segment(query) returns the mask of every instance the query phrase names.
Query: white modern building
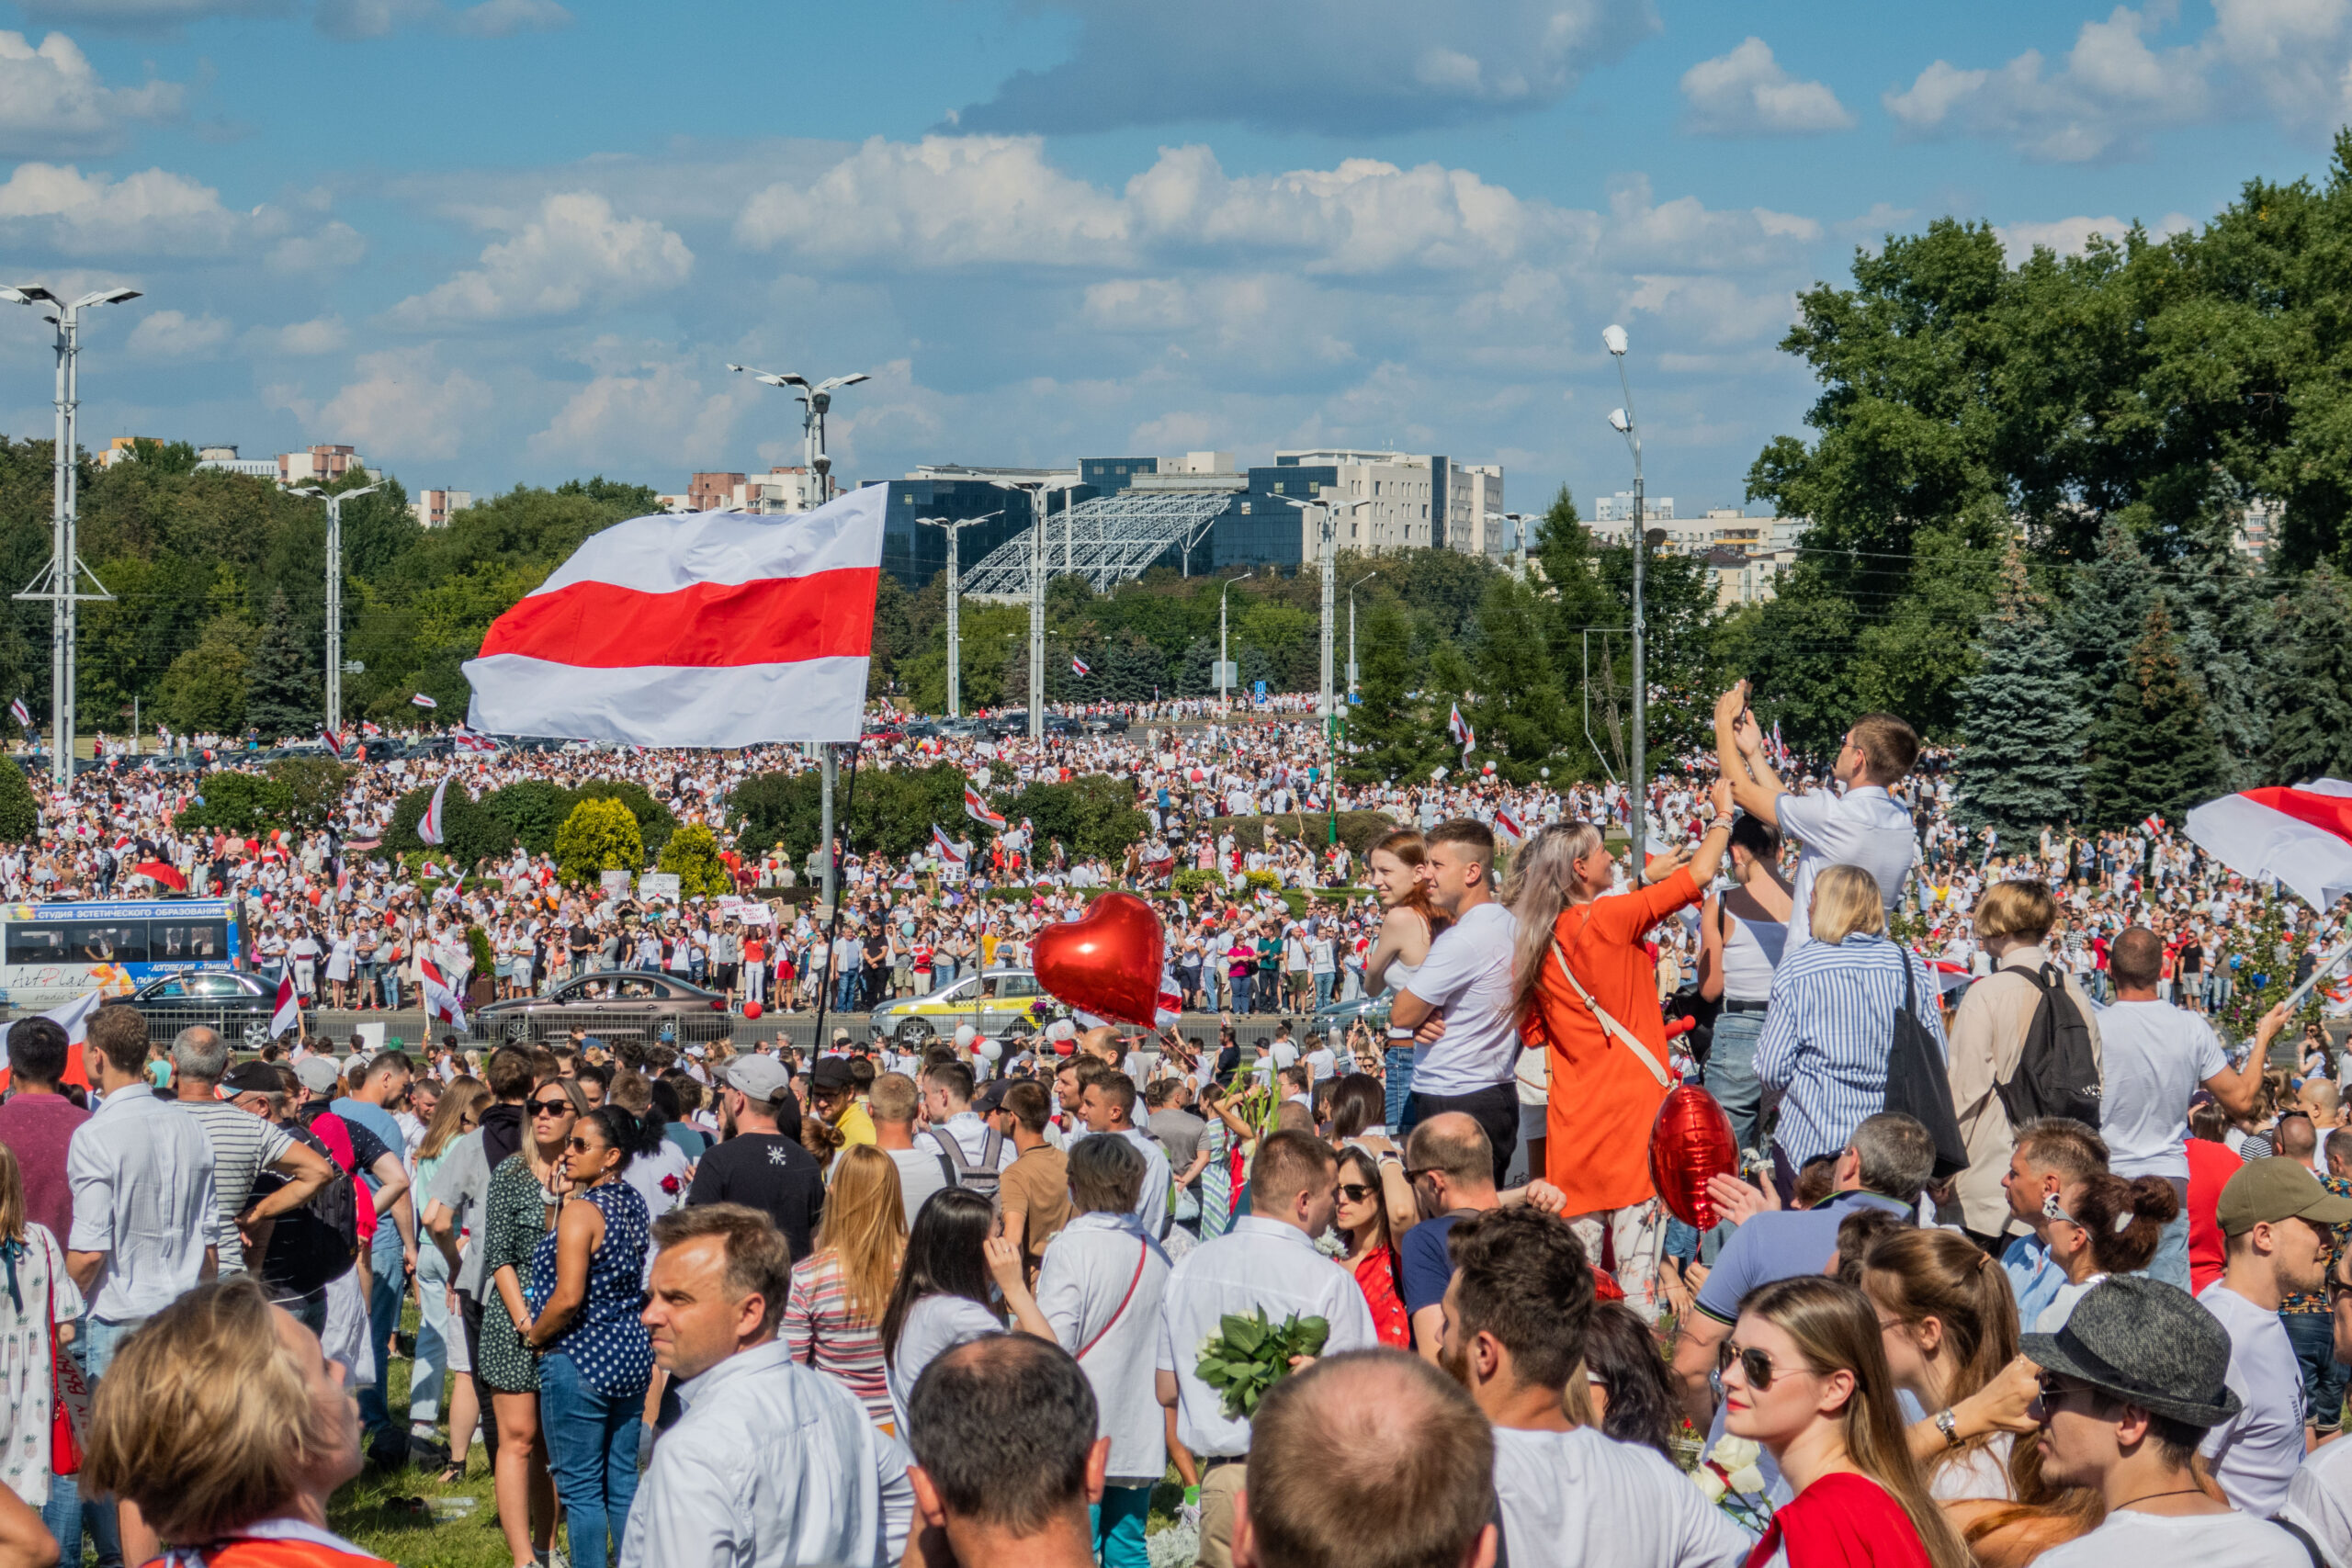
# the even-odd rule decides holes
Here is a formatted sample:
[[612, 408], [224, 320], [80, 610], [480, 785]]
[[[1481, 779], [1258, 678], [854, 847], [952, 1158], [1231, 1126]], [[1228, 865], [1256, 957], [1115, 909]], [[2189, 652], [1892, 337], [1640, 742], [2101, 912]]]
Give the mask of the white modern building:
[[425, 529], [446, 526], [451, 515], [473, 505], [473, 497], [470, 491], [450, 489], [428, 489], [418, 493], [409, 509], [420, 525]]

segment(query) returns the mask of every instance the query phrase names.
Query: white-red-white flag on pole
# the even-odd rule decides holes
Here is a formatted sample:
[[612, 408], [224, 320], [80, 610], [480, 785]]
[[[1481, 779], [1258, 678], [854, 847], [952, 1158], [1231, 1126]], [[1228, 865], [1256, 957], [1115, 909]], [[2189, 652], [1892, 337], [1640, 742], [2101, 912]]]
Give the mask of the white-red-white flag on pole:
[[414, 693], [409, 700], [413, 705], [427, 710], [437, 709], [437, 700], [423, 693]]
[[717, 512], [636, 518], [594, 536], [542, 585], [492, 624], [478, 657], [463, 667], [474, 689], [469, 721], [477, 729], [503, 734], [571, 737], [654, 746], [733, 747], [776, 741], [852, 741], [857, 738], [866, 686], [888, 486], [861, 488], [808, 513], [779, 516]]
[[281, 964], [280, 975], [277, 988], [275, 1005], [270, 1025], [270, 1034], [273, 1039], [290, 1033], [300, 1033], [300, 1026], [299, 996], [295, 987], [290, 964]]
[[1080, 677], [1085, 677], [1091, 675], [1091, 667], [1080, 658], [1073, 655], [1070, 661], [1073, 674]]
[[947, 836], [940, 826], [934, 823], [933, 833], [933, 840], [935, 850], [944, 862], [951, 865], [963, 865], [967, 858], [963, 849], [953, 840]]
[[2249, 879], [2274, 880], [2289, 887], [2316, 909], [2325, 910], [2352, 888], [2352, 782], [2323, 778], [2301, 787], [2266, 787], [2245, 791], [2196, 807], [2188, 814], [2186, 836], [2223, 864]]
[[468, 1027], [461, 997], [447, 983], [441, 970], [430, 958], [420, 955], [418, 964], [425, 1010], [429, 1020], [447, 1021], [454, 1028], [464, 1029]]
[[1497, 831], [1504, 836], [1513, 844], [1522, 841], [1526, 836], [1523, 828], [1515, 816], [1507, 808], [1498, 808], [1495, 815], [1494, 825]]
[[966, 814], [974, 820], [995, 829], [1001, 830], [1007, 826], [1005, 818], [990, 809], [986, 800], [968, 784], [964, 791]]
[[431, 846], [444, 843], [444, 799], [450, 779], [446, 775], [436, 785], [424, 811], [417, 824], [417, 833], [421, 841]]
[[1459, 706], [1456, 703], [1451, 708], [1448, 728], [1449, 735], [1461, 749], [1466, 760], [1468, 754], [1476, 746], [1476, 738], [1472, 728], [1460, 713]]
[[2165, 821], [2160, 815], [2151, 814], [2143, 819], [2141, 825], [2152, 839], [2159, 835], [2165, 829]]
[[22, 698], [12, 699], [9, 710], [11, 716], [21, 728], [29, 728], [31, 716], [28, 706]]

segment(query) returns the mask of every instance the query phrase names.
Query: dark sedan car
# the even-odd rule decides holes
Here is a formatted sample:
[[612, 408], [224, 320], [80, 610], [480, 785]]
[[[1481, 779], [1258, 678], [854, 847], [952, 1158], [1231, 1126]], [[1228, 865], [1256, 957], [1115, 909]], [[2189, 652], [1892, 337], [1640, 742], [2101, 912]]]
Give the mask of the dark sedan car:
[[555, 1040], [577, 1027], [610, 1043], [625, 1039], [664, 1040], [676, 1045], [725, 1042], [730, 1038], [734, 1021], [723, 995], [665, 974], [631, 970], [607, 970], [563, 982], [542, 995], [485, 1004], [471, 1015], [473, 1037], [507, 1043]]
[[[108, 998], [103, 1006], [130, 1006], [145, 1017], [151, 1039], [166, 1045], [181, 1029], [199, 1025], [216, 1029], [234, 1048], [255, 1050], [272, 1039], [270, 1025], [276, 1006], [277, 978], [240, 970], [188, 970], [148, 981], [128, 997]], [[315, 1013], [304, 1010], [305, 1029], [314, 1026]]]

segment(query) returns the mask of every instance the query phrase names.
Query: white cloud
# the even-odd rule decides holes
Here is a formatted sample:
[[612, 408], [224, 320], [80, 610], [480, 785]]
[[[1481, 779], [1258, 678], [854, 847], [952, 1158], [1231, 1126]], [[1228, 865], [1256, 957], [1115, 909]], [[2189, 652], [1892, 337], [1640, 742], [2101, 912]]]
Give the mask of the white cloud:
[[[2078, 216], [2046, 221], [2021, 221], [1994, 226], [2007, 259], [2014, 265], [2025, 260], [2036, 248], [2048, 248], [2062, 256], [2080, 255], [2087, 250], [2090, 238], [2095, 232], [2120, 245], [2132, 227], [2130, 222], [2110, 215], [2103, 217]], [[2154, 238], [2160, 240], [2196, 229], [2195, 220], [2183, 213], [2172, 212], [2148, 229]]]
[[1772, 51], [1760, 38], [1750, 36], [1729, 53], [1694, 64], [1681, 76], [1679, 88], [1686, 104], [1684, 126], [1696, 134], [1724, 137], [1823, 133], [1851, 129], [1857, 122], [1825, 83], [1794, 79], [1775, 59]]
[[[693, 373], [673, 360], [646, 360], [623, 369], [606, 369], [574, 392], [547, 426], [530, 437], [529, 451], [539, 459], [592, 466], [625, 461], [652, 464], [716, 466], [727, 460], [728, 444], [742, 404], [733, 388], [709, 391]], [[591, 363], [610, 362], [609, 343], [599, 343], [590, 352]]]
[[216, 17], [282, 15], [292, 8], [291, 0], [27, 0], [22, 8], [26, 15], [36, 19], [86, 23], [110, 28], [132, 29], [175, 29], [190, 22]]
[[134, 355], [157, 358], [192, 358], [209, 356], [229, 339], [232, 330], [230, 321], [209, 314], [191, 317], [177, 310], [158, 310], [142, 315], [128, 338], [128, 347]]
[[123, 253], [195, 256], [227, 254], [253, 234], [254, 216], [224, 209], [215, 189], [158, 167], [117, 178], [102, 174], [83, 175], [75, 166], [24, 162], [0, 186], [0, 232], [21, 244], [45, 244], [70, 256]]
[[1344, 134], [1419, 129], [1546, 106], [1568, 94], [1589, 67], [1618, 58], [1658, 27], [1648, 0], [1486, 0], [1476, 6], [1431, 6], [1418, 0], [1199, 0], [1179, 7], [1155, 0], [1042, 0], [1037, 8], [1069, 15], [1078, 24], [1070, 58], [1044, 71], [1020, 71], [1001, 84], [992, 100], [961, 109], [953, 122], [971, 130], [1063, 134], [1126, 126], [1234, 121], [1276, 130]]
[[441, 458], [452, 456], [477, 434], [478, 421], [494, 403], [490, 387], [461, 370], [443, 368], [430, 347], [385, 351], [361, 356], [356, 366], [361, 378], [345, 385], [322, 407], [279, 394], [279, 404], [297, 413], [319, 439], [350, 443], [375, 460]]
[[484, 248], [480, 269], [462, 272], [427, 293], [402, 300], [390, 314], [394, 323], [424, 328], [443, 323], [568, 315], [592, 304], [611, 304], [631, 291], [671, 288], [684, 282], [692, 270], [694, 256], [678, 234], [650, 220], [617, 218], [605, 197], [577, 191], [547, 196], [534, 216], [498, 222], [514, 236]]
[[305, 356], [334, 353], [347, 345], [349, 333], [340, 315], [329, 315], [275, 328], [254, 327], [244, 334], [244, 344], [250, 352], [260, 355]]
[[266, 265], [276, 273], [306, 274], [339, 270], [356, 265], [366, 255], [367, 241], [355, 229], [339, 220], [332, 220], [311, 233], [289, 235], [274, 244], [266, 258]]
[[877, 135], [804, 187], [782, 181], [752, 196], [735, 228], [740, 242], [758, 249], [782, 248], [837, 261], [888, 257], [908, 271], [1012, 262], [1048, 265], [1110, 261], [1126, 253], [1126, 218], [1114, 198], [1047, 165], [1040, 139], [930, 136], [916, 143], [892, 142]]
[[0, 30], [0, 155], [107, 154], [121, 147], [129, 123], [175, 118], [184, 110], [185, 88], [174, 84], [154, 81], [136, 89], [106, 87], [79, 47], [62, 32], [51, 32], [36, 49], [24, 33]]

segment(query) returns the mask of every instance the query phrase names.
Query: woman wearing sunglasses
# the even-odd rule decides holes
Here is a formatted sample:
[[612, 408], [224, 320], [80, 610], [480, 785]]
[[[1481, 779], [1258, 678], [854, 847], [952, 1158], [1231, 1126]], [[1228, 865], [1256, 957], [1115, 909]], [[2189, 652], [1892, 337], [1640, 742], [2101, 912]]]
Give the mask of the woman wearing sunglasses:
[[1778, 1513], [1747, 1561], [1747, 1568], [1810, 1568], [1835, 1563], [1838, 1568], [1972, 1568], [1972, 1554], [1928, 1492], [1908, 1446], [1873, 1307], [1860, 1290], [1832, 1279], [1808, 1275], [1775, 1282], [1747, 1295], [1725, 1352], [1722, 1374], [1726, 1432], [1755, 1440], [1770, 1451], [1794, 1495]]
[[1373, 1156], [1359, 1145], [1343, 1148], [1339, 1164], [1340, 1183], [1336, 1226], [1347, 1247], [1340, 1261], [1352, 1273], [1369, 1305], [1380, 1344], [1403, 1350], [1411, 1348], [1409, 1324], [1398, 1286], [1396, 1252], [1393, 1243], [1383, 1185]]
[[483, 1271], [487, 1285], [477, 1356], [477, 1376], [491, 1390], [499, 1451], [494, 1468], [495, 1505], [516, 1568], [544, 1562], [552, 1535], [554, 1499], [540, 1428], [538, 1357], [521, 1331], [533, 1321], [522, 1279], [560, 1201], [558, 1183], [575, 1122], [590, 1109], [574, 1080], [556, 1077], [540, 1083], [525, 1101], [526, 1127], [520, 1148], [493, 1170], [483, 1213]]
[[639, 1317], [650, 1235], [645, 1200], [621, 1177], [634, 1157], [662, 1147], [659, 1129], [619, 1105], [605, 1104], [576, 1118], [565, 1145], [565, 1160], [553, 1186], [561, 1208], [556, 1225], [538, 1239], [532, 1253], [533, 1298], [541, 1304], [524, 1338], [541, 1353], [538, 1372], [550, 1467], [566, 1515], [570, 1561], [579, 1568], [603, 1568], [622, 1539], [636, 1488], [639, 1427], [653, 1365], [650, 1336]]

